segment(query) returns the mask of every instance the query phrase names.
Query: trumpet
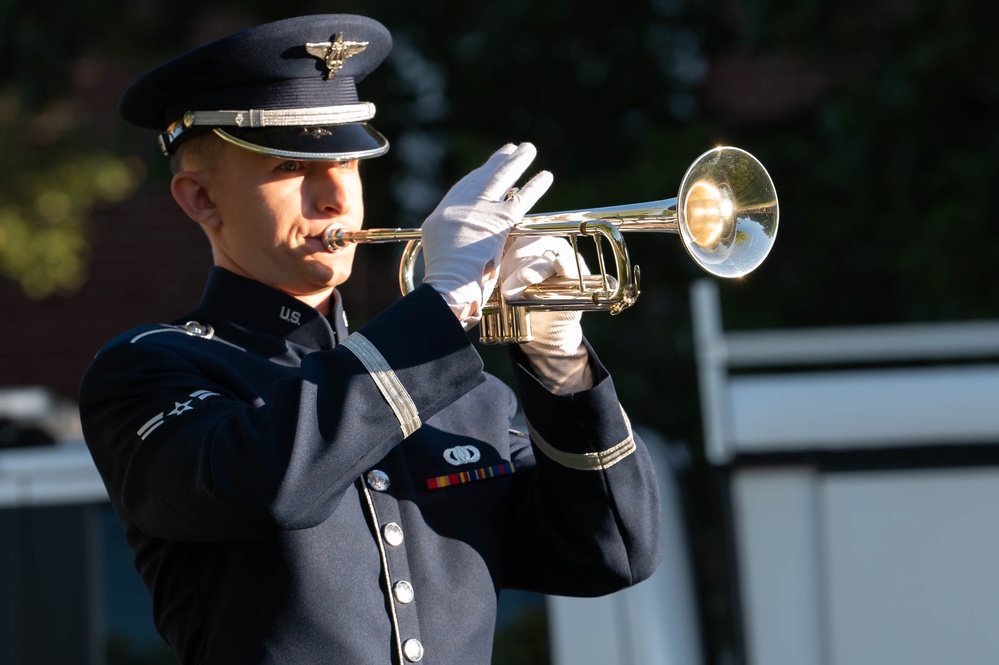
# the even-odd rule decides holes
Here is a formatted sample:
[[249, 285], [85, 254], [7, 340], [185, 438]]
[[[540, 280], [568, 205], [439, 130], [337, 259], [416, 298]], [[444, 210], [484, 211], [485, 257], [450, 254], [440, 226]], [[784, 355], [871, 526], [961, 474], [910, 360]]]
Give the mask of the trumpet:
[[[724, 278], [739, 278], [756, 269], [767, 257], [775, 241], [778, 225], [779, 207], [773, 182], [764, 166], [750, 153], [732, 146], [720, 146], [703, 153], [687, 168], [676, 197], [637, 204], [526, 215], [511, 231], [510, 235], [565, 236], [579, 260], [578, 239], [591, 238], [596, 246], [597, 267], [592, 275], [581, 269], [579, 278], [553, 277], [524, 291], [516, 300], [507, 300], [497, 287], [483, 307], [479, 340], [485, 344], [527, 342], [531, 340], [530, 311], [606, 311], [615, 315], [634, 304], [640, 292], [640, 267], [631, 264], [623, 232], [661, 232], [679, 234], [690, 258], [707, 273]], [[324, 244], [331, 253], [353, 244], [407, 241], [400, 263], [399, 277], [402, 294], [413, 291], [415, 269], [421, 246], [421, 229], [372, 229], [348, 231], [333, 223], [324, 233]], [[604, 260], [603, 241], [608, 243], [613, 261]]]

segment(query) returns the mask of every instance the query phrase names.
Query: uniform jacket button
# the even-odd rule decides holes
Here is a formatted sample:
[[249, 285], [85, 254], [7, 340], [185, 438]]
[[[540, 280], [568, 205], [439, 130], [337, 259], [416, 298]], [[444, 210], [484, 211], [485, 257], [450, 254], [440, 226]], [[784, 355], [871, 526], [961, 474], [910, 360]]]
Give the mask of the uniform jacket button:
[[395, 597], [398, 602], [402, 604], [407, 604], [413, 601], [415, 594], [414, 588], [411, 583], [405, 580], [402, 580], [395, 583], [393, 587]]
[[404, 535], [401, 526], [393, 522], [391, 522], [384, 525], [382, 531], [384, 539], [389, 545], [394, 547], [401, 545], [404, 539]]
[[371, 489], [379, 492], [383, 492], [387, 490], [390, 484], [389, 476], [385, 472], [375, 469], [368, 472], [366, 479], [367, 483]]
[[423, 658], [424, 650], [422, 643], [418, 639], [413, 638], [406, 640], [403, 644], [403, 651], [404, 655], [409, 662], [418, 662]]

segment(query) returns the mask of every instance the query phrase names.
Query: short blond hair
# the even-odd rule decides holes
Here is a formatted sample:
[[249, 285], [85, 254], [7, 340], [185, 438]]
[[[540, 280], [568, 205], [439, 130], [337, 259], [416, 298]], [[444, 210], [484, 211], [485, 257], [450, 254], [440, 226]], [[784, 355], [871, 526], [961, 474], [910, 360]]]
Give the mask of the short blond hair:
[[170, 157], [171, 172], [175, 175], [181, 171], [194, 169], [205, 170], [213, 170], [218, 166], [223, 142], [212, 132], [206, 132], [183, 142]]

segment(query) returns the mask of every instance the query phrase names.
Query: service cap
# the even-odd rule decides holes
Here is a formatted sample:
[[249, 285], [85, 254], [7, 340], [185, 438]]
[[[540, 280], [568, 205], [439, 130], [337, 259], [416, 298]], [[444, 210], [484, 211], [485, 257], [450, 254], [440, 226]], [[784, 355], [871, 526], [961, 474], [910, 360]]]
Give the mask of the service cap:
[[201, 46], [155, 68], [138, 79], [124, 93], [118, 106], [123, 118], [134, 125], [160, 131], [159, 141], [164, 154], [172, 154], [185, 139], [211, 130], [225, 140], [249, 150], [278, 157], [308, 160], [340, 160], [369, 158], [384, 154], [390, 148], [387, 140], [368, 123], [375, 114], [374, 104], [359, 101], [355, 85], [383, 61], [391, 48], [391, 34], [376, 20], [354, 15], [334, 14], [298, 17], [260, 25]]

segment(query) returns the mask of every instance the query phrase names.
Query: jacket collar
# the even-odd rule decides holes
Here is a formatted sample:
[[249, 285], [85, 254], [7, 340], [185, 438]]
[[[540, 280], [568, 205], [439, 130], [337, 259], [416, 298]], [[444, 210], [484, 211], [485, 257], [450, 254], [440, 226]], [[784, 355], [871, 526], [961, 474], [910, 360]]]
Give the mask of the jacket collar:
[[223, 268], [216, 266], [211, 269], [198, 309], [219, 316], [239, 326], [252, 329], [299, 344], [313, 348], [330, 348], [349, 334], [339, 292], [333, 291], [331, 314], [327, 317], [293, 297], [257, 281], [237, 275]]

